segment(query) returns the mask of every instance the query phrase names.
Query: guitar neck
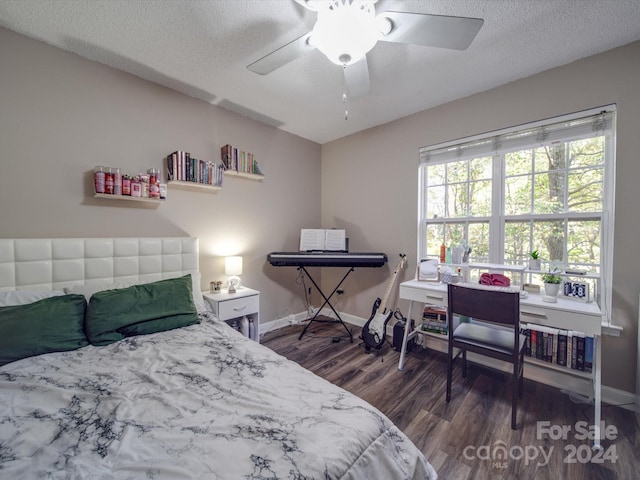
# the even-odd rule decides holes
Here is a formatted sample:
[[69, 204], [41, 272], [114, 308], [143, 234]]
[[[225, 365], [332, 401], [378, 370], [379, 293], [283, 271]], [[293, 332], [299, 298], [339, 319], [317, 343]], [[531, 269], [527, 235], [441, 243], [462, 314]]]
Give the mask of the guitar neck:
[[403, 266], [405, 261], [405, 257], [401, 255], [402, 259], [400, 261], [397, 265], [390, 280], [385, 292], [378, 311], [383, 312], [383, 313], [387, 311], [387, 303], [396, 280], [400, 270]]

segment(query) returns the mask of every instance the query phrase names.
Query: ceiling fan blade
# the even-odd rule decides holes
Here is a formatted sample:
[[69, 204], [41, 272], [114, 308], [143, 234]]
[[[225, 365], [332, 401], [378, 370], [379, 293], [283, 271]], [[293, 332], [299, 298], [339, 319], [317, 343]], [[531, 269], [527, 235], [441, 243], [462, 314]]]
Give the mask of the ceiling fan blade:
[[317, 0], [294, 0], [295, 2], [299, 4], [305, 8], [310, 10], [313, 11], [317, 11], [318, 9], [318, 4]]
[[355, 98], [363, 96], [367, 94], [371, 91], [371, 87], [368, 66], [366, 56], [360, 60], [352, 64], [345, 67], [344, 73], [346, 81], [348, 94], [350, 98]]
[[410, 44], [461, 50], [466, 50], [476, 36], [485, 21], [479, 18], [473, 18], [402, 12], [380, 12], [376, 18], [382, 22], [390, 22], [391, 30], [388, 34], [381, 36], [380, 40], [390, 42]]
[[304, 35], [268, 54], [247, 66], [248, 70], [261, 75], [266, 75], [301, 56], [315, 49], [308, 41], [311, 35], [311, 31]]

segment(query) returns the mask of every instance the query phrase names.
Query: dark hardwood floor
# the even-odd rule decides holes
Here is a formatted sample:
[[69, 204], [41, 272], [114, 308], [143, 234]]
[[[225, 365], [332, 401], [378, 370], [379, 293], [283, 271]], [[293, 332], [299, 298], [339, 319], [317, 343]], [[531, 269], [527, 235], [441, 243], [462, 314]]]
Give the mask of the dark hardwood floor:
[[[593, 419], [593, 407], [583, 403], [575, 403], [558, 389], [525, 379], [524, 393], [519, 403], [517, 432], [510, 429], [511, 390], [508, 375], [472, 364], [466, 379], [462, 379], [459, 365], [455, 368], [451, 403], [445, 401], [446, 375], [446, 354], [418, 347], [408, 354], [404, 371], [397, 370], [399, 355], [389, 343], [381, 350], [366, 354], [359, 344], [360, 329], [353, 326], [354, 342], [350, 343], [341, 325], [324, 323], [312, 325], [302, 339], [297, 339], [304, 326], [292, 326], [266, 333], [261, 342], [273, 350], [373, 404], [402, 429], [421, 450], [443, 479], [635, 479], [640, 478], [640, 428], [632, 411], [603, 403], [602, 418], [608, 430], [601, 451], [592, 450], [588, 432]], [[341, 342], [333, 343], [333, 336], [341, 336]]]

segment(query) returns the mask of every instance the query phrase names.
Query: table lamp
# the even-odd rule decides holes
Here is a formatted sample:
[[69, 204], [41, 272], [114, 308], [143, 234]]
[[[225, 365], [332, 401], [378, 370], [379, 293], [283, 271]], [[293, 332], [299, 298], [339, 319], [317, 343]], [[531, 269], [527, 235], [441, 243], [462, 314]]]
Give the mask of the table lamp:
[[238, 276], [242, 274], [242, 268], [243, 262], [241, 256], [230, 256], [225, 258], [225, 274], [229, 276], [227, 283], [229, 293], [236, 293], [236, 289], [240, 287], [240, 277]]

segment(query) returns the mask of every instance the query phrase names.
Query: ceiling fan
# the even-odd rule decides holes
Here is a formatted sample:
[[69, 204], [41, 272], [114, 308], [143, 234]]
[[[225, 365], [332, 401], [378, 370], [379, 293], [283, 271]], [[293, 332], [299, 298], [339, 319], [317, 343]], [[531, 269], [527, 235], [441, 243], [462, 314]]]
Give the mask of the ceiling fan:
[[301, 56], [317, 48], [334, 63], [343, 67], [346, 83], [350, 96], [355, 97], [367, 94], [370, 90], [370, 82], [366, 54], [380, 41], [435, 47], [459, 50], [465, 50], [471, 43], [484, 23], [483, 19], [406, 12], [384, 11], [376, 15], [374, 5], [378, 0], [294, 0], [311, 11], [317, 12], [317, 20], [313, 30], [288, 43], [247, 66], [248, 70], [262, 75], [266, 75]]

